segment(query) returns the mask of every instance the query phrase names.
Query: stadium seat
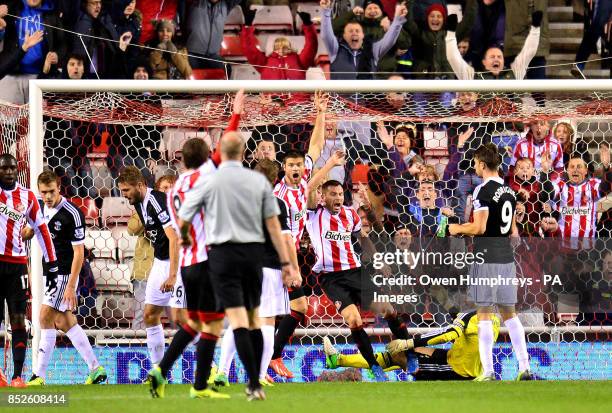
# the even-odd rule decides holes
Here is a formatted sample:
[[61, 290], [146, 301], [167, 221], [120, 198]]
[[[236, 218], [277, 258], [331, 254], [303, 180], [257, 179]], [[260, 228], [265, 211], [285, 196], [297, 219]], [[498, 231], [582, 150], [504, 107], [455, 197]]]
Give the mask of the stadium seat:
[[336, 319], [341, 318], [337, 311], [333, 302], [324, 294], [320, 296], [314, 294], [308, 297], [308, 306], [307, 315], [310, 324], [320, 324], [329, 323]]
[[[319, 3], [299, 3], [297, 6], [297, 11], [308, 12], [311, 16], [313, 22], [318, 29], [320, 26], [320, 22], [321, 8]], [[296, 32], [301, 33], [303, 23], [299, 15], [296, 12], [295, 19], [295, 24]]]
[[211, 147], [211, 136], [206, 132], [200, 132], [194, 129], [178, 128], [168, 128], [162, 132], [162, 138], [166, 151], [167, 160], [178, 160], [182, 159], [182, 145], [188, 140], [192, 138], [201, 138]]
[[259, 31], [276, 31], [293, 32], [293, 17], [290, 8], [284, 4], [279, 6], [259, 6], [253, 22], [254, 27]]
[[74, 204], [84, 213], [86, 225], [98, 225], [99, 216], [99, 212], [94, 200], [90, 198], [80, 198], [76, 197], [67, 199]]
[[360, 183], [367, 184], [368, 182], [368, 178], [369, 166], [364, 164], [355, 164], [353, 170], [351, 174], [352, 183], [355, 184]]
[[301, 52], [304, 47], [305, 43], [305, 36], [291, 36], [275, 35], [271, 35], [267, 37], [265, 47], [265, 54], [270, 55], [273, 51], [274, 44], [275, 40], [279, 37], [283, 37], [287, 38], [290, 42], [294, 50], [296, 50], [298, 53]]
[[244, 19], [244, 15], [240, 6], [236, 6], [229, 13], [225, 22], [224, 29], [225, 32], [230, 31], [240, 31], [242, 26], [245, 22]]
[[98, 299], [103, 303], [101, 311], [102, 316], [100, 320], [102, 328], [125, 327], [129, 327], [130, 323], [134, 316], [134, 300], [131, 294], [127, 291], [122, 291], [109, 290], [103, 291]]
[[134, 208], [129, 203], [127, 199], [122, 197], [107, 197], [103, 199], [102, 208], [102, 225], [106, 227], [110, 227], [114, 225], [126, 225], [130, 218], [135, 212]]
[[226, 71], [223, 69], [193, 69], [192, 72], [191, 80], [225, 80], [227, 79], [226, 75]]
[[260, 80], [261, 78], [260, 74], [252, 65], [246, 64], [241, 64], [239, 65], [234, 65], [232, 69], [232, 73], [231, 78], [233, 80]]
[[111, 232], [112, 236], [116, 243], [118, 252], [118, 257], [119, 261], [123, 263], [126, 260], [134, 257], [135, 249], [137, 238], [136, 236], [132, 236], [127, 233], [127, 227], [122, 226], [112, 227]]
[[220, 55], [224, 58], [229, 61], [245, 62], [247, 60], [242, 49], [240, 38], [239, 36], [231, 35], [225, 35], [221, 46]]
[[111, 231], [109, 230], [88, 229], [86, 232], [85, 243], [85, 248], [92, 250], [95, 258], [116, 260], [117, 256], [117, 242], [113, 237]]

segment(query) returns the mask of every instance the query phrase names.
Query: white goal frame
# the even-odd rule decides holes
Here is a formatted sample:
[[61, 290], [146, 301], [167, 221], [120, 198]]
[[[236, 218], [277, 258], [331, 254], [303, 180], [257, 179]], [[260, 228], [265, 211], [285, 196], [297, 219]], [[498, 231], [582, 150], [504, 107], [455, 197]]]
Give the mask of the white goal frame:
[[[151, 92], [160, 91], [172, 93], [208, 92], [213, 93], [231, 93], [243, 89], [247, 92], [274, 92], [281, 93], [322, 91], [344, 93], [371, 92], [429, 92], [433, 93], [454, 92], [577, 92], [593, 93], [612, 91], [612, 79], [590, 80], [558, 80], [473, 80], [469, 81], [457, 80], [406, 80], [400, 81], [378, 80], [291, 80], [224, 81], [214, 80], [151, 80], [145, 81], [123, 80], [30, 80], [29, 85], [29, 134], [28, 138], [30, 178], [30, 188], [35, 189], [37, 176], [43, 171], [44, 151], [43, 92]], [[40, 337], [39, 315], [43, 292], [42, 273], [42, 253], [37, 243], [33, 241], [31, 250], [32, 330], [32, 361], [34, 366], [36, 362]], [[553, 334], [568, 332], [588, 332], [608, 333], [612, 332], [612, 327], [566, 326], [568, 327], [538, 327], [524, 328], [528, 332], [543, 332]], [[116, 333], [124, 333], [126, 337], [133, 337], [138, 334], [131, 330], [111, 330]], [[349, 329], [334, 328], [325, 330], [329, 333], [343, 333]], [[387, 329], [369, 329], [369, 333], [388, 334]], [[104, 330], [96, 330], [89, 333], [98, 337], [104, 337]], [[308, 329], [297, 329], [296, 335], [308, 335]], [[410, 332], [417, 333], [424, 329], [418, 328]]]

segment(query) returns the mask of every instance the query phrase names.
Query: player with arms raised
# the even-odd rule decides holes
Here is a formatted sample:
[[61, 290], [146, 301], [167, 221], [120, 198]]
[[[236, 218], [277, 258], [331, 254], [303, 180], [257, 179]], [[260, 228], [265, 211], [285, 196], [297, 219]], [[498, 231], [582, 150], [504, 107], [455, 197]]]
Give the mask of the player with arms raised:
[[[295, 242], [296, 249], [299, 249], [300, 242], [306, 223], [306, 192], [313, 166], [320, 156], [324, 144], [325, 126], [325, 118], [329, 96], [321, 92], [314, 92], [314, 102], [317, 112], [317, 116], [306, 156], [299, 152], [293, 151], [287, 153], [283, 161], [284, 178], [273, 188], [274, 195], [284, 201], [289, 209], [289, 222], [291, 233]], [[278, 375], [290, 378], [294, 376], [282, 362], [282, 351], [298, 325], [304, 320], [308, 305], [302, 286], [289, 289], [290, 308], [291, 312], [283, 318], [279, 324], [275, 338], [274, 349], [270, 366]]]
[[123, 196], [134, 206], [139, 217], [144, 226], [146, 235], [152, 242], [154, 249], [154, 260], [146, 286], [144, 316], [146, 328], [148, 350], [152, 364], [157, 364], [161, 361], [164, 351], [164, 333], [161, 321], [161, 314], [165, 307], [169, 305], [175, 289], [175, 297], [179, 302], [172, 300], [172, 305], [183, 308], [184, 293], [180, 298], [176, 292], [183, 289], [181, 280], [177, 280], [178, 264], [178, 237], [172, 226], [167, 206], [166, 194], [147, 187], [143, 176], [139, 169], [133, 166], [129, 166], [123, 169], [117, 180], [119, 188]]
[[26, 246], [22, 237], [22, 232], [27, 222], [33, 230], [41, 247], [46, 264], [43, 268], [44, 275], [50, 278], [57, 277], [58, 271], [56, 259], [56, 254], [48, 228], [42, 216], [38, 202], [33, 192], [17, 183], [17, 159], [12, 155], [5, 153], [0, 156], [0, 229], [0, 296], [0, 303], [7, 302], [12, 332], [12, 349], [14, 369], [11, 383], [12, 387], [26, 387], [21, 375], [25, 359], [27, 343], [27, 334], [25, 326], [25, 316], [27, 300], [28, 283], [27, 253]]
[[79, 208], [67, 200], [60, 194], [59, 179], [52, 171], [45, 171], [38, 176], [37, 182], [42, 201], [43, 218], [49, 229], [58, 258], [59, 275], [47, 276], [45, 292], [40, 312], [41, 337], [36, 367], [27, 387], [44, 385], [47, 370], [56, 342], [57, 329], [63, 330], [88, 366], [90, 372], [84, 384], [98, 384], [107, 380], [106, 370], [99, 363], [84, 331], [78, 324], [75, 316], [72, 312], [77, 306], [77, 284], [84, 260], [85, 218]]
[[517, 380], [531, 380], [524, 328], [516, 314], [515, 307], [517, 300], [517, 287], [510, 281], [517, 277], [510, 237], [518, 237], [518, 232], [515, 220], [516, 196], [513, 190], [504, 184], [503, 179], [499, 177], [499, 170], [502, 160], [496, 145], [489, 143], [478, 148], [474, 154], [474, 167], [477, 175], [483, 178], [483, 183], [475, 188], [473, 196], [473, 222], [462, 224], [451, 224], [448, 228], [449, 235], [459, 235], [474, 236], [474, 253], [484, 255], [484, 263], [473, 265], [470, 273], [473, 280], [500, 278], [507, 282], [496, 287], [488, 285], [470, 285], [470, 297], [478, 307], [478, 327], [479, 351], [483, 372], [475, 381], [488, 381], [495, 380], [493, 365], [494, 332], [492, 320], [496, 304], [508, 330], [514, 351], [519, 362], [519, 372]]

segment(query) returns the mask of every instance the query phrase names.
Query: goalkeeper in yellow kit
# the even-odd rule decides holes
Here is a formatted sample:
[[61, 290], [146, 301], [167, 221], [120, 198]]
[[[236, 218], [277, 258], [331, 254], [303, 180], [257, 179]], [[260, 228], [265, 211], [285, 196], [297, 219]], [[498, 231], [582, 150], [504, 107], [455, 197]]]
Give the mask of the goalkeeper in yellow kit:
[[[401, 368], [412, 374], [416, 380], [471, 380], [481, 375], [482, 369], [479, 354], [478, 331], [478, 319], [475, 311], [467, 313], [459, 313], [451, 325], [427, 334], [419, 335], [407, 340], [393, 340], [386, 346], [386, 351], [375, 354], [376, 360], [384, 370], [388, 371]], [[340, 367], [370, 368], [368, 364], [360, 354], [342, 355], [333, 346], [328, 337], [324, 337], [324, 351], [326, 355], [326, 368], [334, 369]], [[499, 333], [500, 321], [495, 315], [492, 320], [495, 341]], [[432, 348], [428, 346], [440, 345], [449, 342], [453, 343], [450, 349]]]

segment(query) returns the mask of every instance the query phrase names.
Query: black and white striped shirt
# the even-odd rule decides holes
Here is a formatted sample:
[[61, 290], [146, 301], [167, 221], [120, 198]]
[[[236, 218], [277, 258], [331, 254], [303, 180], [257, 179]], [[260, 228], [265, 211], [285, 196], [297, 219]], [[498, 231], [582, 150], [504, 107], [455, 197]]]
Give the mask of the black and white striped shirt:
[[154, 257], [161, 260], [169, 260], [169, 241], [165, 233], [164, 229], [172, 224], [167, 206], [166, 194], [165, 193], [148, 188], [144, 199], [141, 203], [134, 205], [137, 213], [145, 229], [145, 235], [151, 242], [154, 248]]

